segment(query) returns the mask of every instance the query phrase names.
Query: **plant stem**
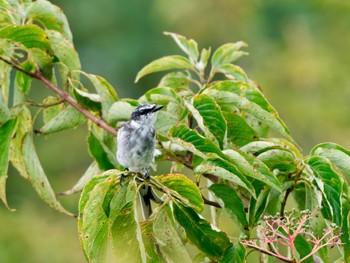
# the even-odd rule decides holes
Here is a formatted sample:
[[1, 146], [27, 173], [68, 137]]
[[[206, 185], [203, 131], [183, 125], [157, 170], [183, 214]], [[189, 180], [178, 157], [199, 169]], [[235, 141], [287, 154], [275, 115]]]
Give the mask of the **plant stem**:
[[66, 92], [60, 89], [53, 83], [42, 75], [42, 73], [38, 70], [34, 72], [32, 72], [25, 70], [19, 66], [13, 63], [5, 58], [0, 56], [0, 59], [17, 70], [31, 77], [39, 80], [61, 97], [62, 101], [63, 100], [79, 111], [82, 114], [93, 122], [98, 126], [115, 136], [117, 136], [117, 130], [111, 126], [101, 119], [97, 117], [84, 107], [81, 105], [73, 98]]

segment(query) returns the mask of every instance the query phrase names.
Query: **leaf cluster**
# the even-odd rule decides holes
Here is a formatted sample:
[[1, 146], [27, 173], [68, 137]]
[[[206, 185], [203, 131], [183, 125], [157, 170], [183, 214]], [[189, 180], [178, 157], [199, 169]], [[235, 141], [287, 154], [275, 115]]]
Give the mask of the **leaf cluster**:
[[[212, 52], [211, 48], [199, 49], [196, 42], [178, 34], [166, 32], [175, 42], [184, 54], [163, 57], [148, 64], [137, 74], [136, 81], [154, 72], [166, 72], [158, 84], [138, 99], [119, 98], [113, 87], [101, 77], [82, 71], [78, 54], [74, 47], [67, 19], [58, 7], [45, 0], [35, 1], [12, 1], [0, 0], [0, 170], [0, 198], [8, 208], [5, 189], [9, 162], [13, 165], [25, 179], [29, 181], [42, 199], [56, 210], [71, 215], [58, 201], [37, 156], [33, 139], [34, 134], [45, 136], [85, 124], [88, 131], [87, 146], [93, 161], [79, 181], [65, 195], [81, 191], [78, 226], [81, 244], [88, 262], [100, 262], [105, 258], [107, 245], [110, 238], [118, 262], [244, 262], [248, 255], [245, 247], [220, 229], [217, 220], [221, 211], [225, 212], [246, 238], [254, 236], [258, 223], [264, 215], [285, 214], [287, 202], [292, 196], [299, 210], [320, 208], [319, 225], [333, 223], [341, 229], [344, 262], [349, 262], [349, 196], [346, 178], [350, 175], [350, 152], [335, 143], [325, 143], [315, 146], [309, 154], [304, 156], [274, 107], [268, 102], [261, 89], [235, 62], [247, 53], [241, 50], [247, 45], [243, 42], [224, 44]], [[145, 103], [164, 104], [156, 123], [158, 156], [154, 168], [161, 161], [172, 162], [172, 172], [152, 177], [150, 181], [143, 180], [142, 175], [128, 172], [126, 181], [120, 182], [121, 167], [116, 160], [116, 128], [126, 121], [135, 107]], [[150, 187], [160, 195], [161, 205], [154, 204], [153, 216], [143, 222], [140, 218], [137, 199], [138, 191], [145, 186]], [[33, 79], [38, 79], [55, 93], [40, 102], [34, 102], [29, 98]], [[211, 221], [205, 218], [204, 205], [212, 205]], [[326, 261], [328, 251], [325, 247], [319, 255]], [[195, 248], [198, 252], [194, 258], [189, 251]]]

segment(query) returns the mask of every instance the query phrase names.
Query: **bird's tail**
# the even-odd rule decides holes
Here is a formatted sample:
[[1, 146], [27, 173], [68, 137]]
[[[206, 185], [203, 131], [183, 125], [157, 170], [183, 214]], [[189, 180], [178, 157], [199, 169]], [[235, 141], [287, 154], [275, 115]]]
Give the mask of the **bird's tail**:
[[147, 220], [150, 216], [152, 213], [151, 200], [155, 201], [157, 203], [162, 203], [162, 201], [157, 195], [151, 187], [149, 186], [143, 185], [145, 186], [142, 186], [139, 193], [139, 197], [141, 205], [142, 212], [144, 220]]

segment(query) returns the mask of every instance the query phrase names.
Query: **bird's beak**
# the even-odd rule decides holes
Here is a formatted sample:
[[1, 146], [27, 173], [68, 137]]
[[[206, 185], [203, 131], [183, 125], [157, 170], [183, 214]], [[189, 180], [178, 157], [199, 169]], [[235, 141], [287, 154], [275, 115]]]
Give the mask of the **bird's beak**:
[[153, 110], [152, 112], [156, 112], [160, 110], [165, 106], [163, 105], [156, 105]]

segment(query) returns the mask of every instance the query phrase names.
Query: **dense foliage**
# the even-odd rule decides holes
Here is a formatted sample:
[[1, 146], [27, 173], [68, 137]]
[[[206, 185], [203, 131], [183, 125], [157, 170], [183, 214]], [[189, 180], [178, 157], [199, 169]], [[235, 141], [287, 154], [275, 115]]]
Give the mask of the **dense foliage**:
[[[109, 239], [118, 262], [249, 262], [249, 248], [255, 249], [267, 255], [260, 259], [269, 262], [275, 257], [287, 262], [312, 262], [312, 257], [318, 257], [327, 262], [329, 246], [339, 246], [344, 262], [350, 260], [349, 235], [349, 195], [346, 177], [350, 175], [350, 152], [335, 143], [325, 143], [314, 146], [309, 155], [304, 156], [275, 109], [267, 100], [258, 85], [234, 62], [246, 53], [240, 49], [246, 46], [245, 42], [227, 43], [212, 52], [211, 48], [199, 50], [195, 41], [173, 33], [167, 33], [185, 54], [162, 57], [145, 66], [136, 77], [136, 81], [148, 74], [171, 70], [162, 77], [157, 87], [149, 90], [137, 100], [119, 98], [112, 86], [101, 77], [82, 71], [78, 54], [74, 48], [68, 22], [61, 10], [46, 0], [1, 1], [0, 6], [0, 139], [0, 197], [7, 208], [5, 187], [9, 162], [29, 181], [42, 199], [55, 209], [72, 216], [57, 200], [38, 158], [33, 141], [33, 135], [43, 136], [84, 125], [88, 128], [87, 146], [94, 161], [74, 187], [63, 194], [71, 194], [82, 190], [79, 206], [78, 226], [82, 248], [89, 263], [104, 261]], [[122, 169], [116, 159], [116, 128], [128, 119], [134, 107], [143, 103], [152, 103], [165, 105], [156, 122], [158, 156], [153, 168], [163, 161], [171, 163], [171, 170], [166, 174], [152, 176], [149, 182], [137, 180], [143, 175], [128, 172], [125, 180], [121, 183], [119, 177]], [[137, 192], [145, 184], [154, 188], [163, 200], [148, 220], [141, 220], [138, 208]], [[33, 79], [38, 79], [55, 93], [41, 102], [31, 100], [29, 95]], [[223, 210], [235, 225], [241, 229], [241, 236], [230, 237], [219, 228]], [[286, 211], [286, 204], [292, 197], [297, 207], [296, 211]], [[210, 211], [205, 210], [204, 206], [211, 206]], [[34, 129], [39, 124], [43, 123], [40, 129]]]

